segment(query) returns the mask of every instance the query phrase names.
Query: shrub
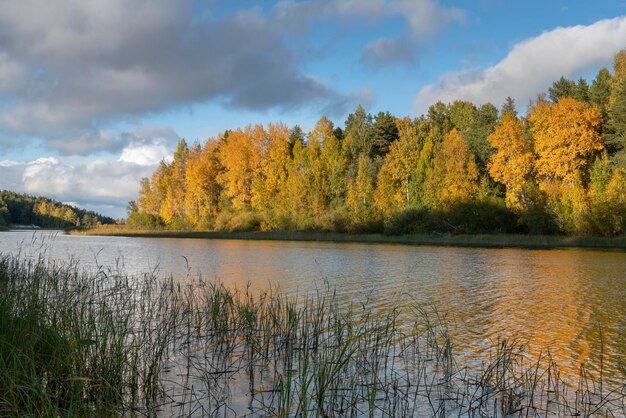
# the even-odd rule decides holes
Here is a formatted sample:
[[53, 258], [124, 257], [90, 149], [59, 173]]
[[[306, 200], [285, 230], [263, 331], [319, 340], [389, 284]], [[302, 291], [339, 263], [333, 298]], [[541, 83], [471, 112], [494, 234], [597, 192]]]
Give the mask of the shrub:
[[142, 212], [133, 212], [128, 218], [126, 222], [129, 227], [139, 229], [160, 229], [164, 227], [164, 223], [162, 219], [158, 216]]
[[519, 232], [518, 221], [517, 215], [507, 208], [502, 200], [498, 199], [486, 199], [486, 200], [466, 202], [457, 204], [447, 210], [443, 215], [444, 221], [454, 228], [453, 233], [471, 234], [490, 233], [508, 233]]
[[258, 213], [250, 211], [246, 211], [235, 213], [224, 211], [217, 216], [215, 223], [215, 229], [220, 231], [233, 232], [246, 232], [259, 230], [261, 226], [261, 218]]
[[384, 233], [390, 235], [426, 233], [474, 234], [479, 233], [504, 233], [519, 232], [518, 216], [505, 207], [504, 203], [496, 199], [461, 203], [449, 207], [442, 211], [423, 208], [410, 208], [392, 215], [384, 224]]
[[420, 233], [441, 232], [453, 232], [454, 228], [450, 225], [445, 223], [439, 212], [431, 212], [424, 208], [410, 208], [396, 213], [385, 221], [384, 226], [384, 233], [388, 235], [396, 235]]

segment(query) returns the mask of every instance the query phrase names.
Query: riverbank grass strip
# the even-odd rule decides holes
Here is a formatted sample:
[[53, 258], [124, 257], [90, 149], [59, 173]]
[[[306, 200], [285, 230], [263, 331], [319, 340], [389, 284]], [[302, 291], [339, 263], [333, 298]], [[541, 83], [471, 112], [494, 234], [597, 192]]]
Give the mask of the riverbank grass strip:
[[181, 238], [214, 239], [293, 241], [347, 242], [352, 243], [381, 243], [419, 245], [452, 246], [488, 248], [504, 248], [511, 247], [537, 249], [568, 248], [626, 249], [626, 237], [584, 237], [549, 235], [525, 235], [503, 234], [473, 235], [452, 235], [448, 234], [416, 235], [353, 234], [326, 232], [300, 231], [236, 232], [158, 230], [148, 230], [132, 229], [122, 226], [104, 226], [92, 229], [70, 231], [71, 234], [84, 235], [118, 236], [156, 238]]

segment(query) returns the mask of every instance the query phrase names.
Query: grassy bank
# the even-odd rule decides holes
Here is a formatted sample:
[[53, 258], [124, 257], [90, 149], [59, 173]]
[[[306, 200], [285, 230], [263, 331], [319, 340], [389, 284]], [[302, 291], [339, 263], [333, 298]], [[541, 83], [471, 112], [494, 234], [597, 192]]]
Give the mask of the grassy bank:
[[233, 239], [250, 240], [320, 241], [329, 242], [388, 243], [419, 245], [432, 245], [495, 248], [513, 247], [542, 249], [549, 248], [587, 248], [626, 249], [626, 236], [618, 237], [577, 237], [550, 235], [523, 235], [501, 234], [479, 235], [411, 235], [353, 234], [326, 232], [296, 232], [282, 231], [260, 232], [223, 232], [201, 231], [149, 230], [130, 229], [123, 226], [104, 226], [92, 229], [70, 231], [74, 234], [136, 237], [169, 238]]
[[365, 301], [345, 302], [331, 288], [292, 298], [273, 288], [260, 295], [197, 279], [160, 279], [151, 274], [131, 278], [119, 270], [103, 268], [85, 272], [74, 262], [62, 264], [3, 256], [0, 260], [0, 416], [89, 416], [136, 415], [277, 416], [534, 416], [552, 414], [560, 416], [624, 416], [626, 412], [626, 387], [605, 382], [602, 372], [594, 374], [588, 364], [581, 363], [579, 376], [563, 378], [558, 365], [548, 355], [535, 359], [527, 357], [522, 342], [506, 340], [495, 341], [488, 355], [478, 365], [465, 365], [449, 335], [446, 314], [413, 304], [376, 311]]

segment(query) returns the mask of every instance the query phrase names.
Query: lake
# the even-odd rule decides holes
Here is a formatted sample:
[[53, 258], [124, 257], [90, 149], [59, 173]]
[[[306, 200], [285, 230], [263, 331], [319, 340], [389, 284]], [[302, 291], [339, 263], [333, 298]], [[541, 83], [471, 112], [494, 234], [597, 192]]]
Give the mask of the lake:
[[455, 352], [467, 354], [468, 359], [484, 352], [501, 338], [517, 338], [526, 343], [530, 357], [550, 353], [566, 372], [578, 373], [580, 363], [587, 363], [590, 369], [598, 369], [602, 353], [605, 377], [615, 383], [624, 383], [618, 367], [626, 362], [626, 252], [579, 249], [539, 250], [515, 249], [489, 249], [376, 244], [147, 238], [73, 236], [47, 231], [12, 231], [0, 233], [0, 253], [20, 253], [26, 258], [43, 252], [47, 257], [62, 260], [76, 259], [89, 268], [122, 266], [127, 272], [135, 274], [156, 270], [163, 276], [183, 277], [200, 275], [206, 279], [223, 281], [227, 286], [250, 287], [256, 292], [276, 285], [288, 294], [305, 294], [330, 285], [346, 303], [359, 303], [368, 300], [375, 309], [412, 303], [435, 308], [449, 316]]

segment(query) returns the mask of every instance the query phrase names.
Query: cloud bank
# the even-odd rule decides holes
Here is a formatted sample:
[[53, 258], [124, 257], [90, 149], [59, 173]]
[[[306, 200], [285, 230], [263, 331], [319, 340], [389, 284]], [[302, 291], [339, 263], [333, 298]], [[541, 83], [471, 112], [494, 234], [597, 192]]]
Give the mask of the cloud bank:
[[111, 159], [87, 157], [42, 157], [29, 161], [0, 160], [0, 189], [5, 189], [53, 198], [65, 202], [72, 202], [77, 205], [116, 217], [124, 217], [127, 202], [136, 198], [140, 179], [151, 175], [162, 159], [170, 159], [179, 136], [167, 127], [145, 127], [131, 132], [124, 132], [118, 136], [117, 142], [125, 145], [121, 148], [117, 159]]
[[441, 6], [436, 0], [315, 0], [303, 1], [285, 0], [277, 4], [274, 11], [274, 20], [281, 26], [297, 32], [305, 31], [316, 19], [354, 20], [359, 19], [372, 24], [398, 17], [403, 23], [403, 34], [397, 38], [382, 37], [372, 40], [365, 46], [360, 59], [360, 63], [373, 68], [402, 65], [415, 65], [416, 56], [421, 44], [444, 31], [452, 23], [465, 21], [465, 11], [458, 8]]
[[497, 105], [501, 104], [507, 96], [513, 97], [519, 105], [524, 105], [539, 93], [547, 90], [551, 83], [561, 77], [576, 77], [610, 63], [613, 56], [619, 49], [626, 47], [626, 15], [618, 18], [602, 20], [587, 26], [560, 27], [514, 45], [506, 57], [495, 65], [481, 71], [465, 69], [442, 76], [435, 84], [427, 85], [419, 91], [414, 100], [414, 111], [419, 114], [425, 112], [428, 106], [439, 100], [448, 102], [458, 99], [480, 103], [491, 102]]
[[[40, 137], [46, 147], [67, 155], [87, 155], [94, 152], [118, 152], [123, 145], [105, 129], [108, 124], [136, 120], [147, 114], [213, 101], [221, 102], [227, 108], [263, 111], [271, 108], [288, 109], [300, 106], [310, 106], [343, 114], [358, 93], [344, 94], [337, 92], [315, 77], [301, 71], [306, 55], [290, 49], [288, 40], [294, 32], [307, 30], [313, 22], [321, 20], [362, 20], [375, 24], [399, 16], [405, 24], [405, 35], [398, 39], [374, 39], [364, 49], [361, 62], [372, 67], [411, 63], [414, 59], [416, 42], [423, 37], [439, 33], [451, 23], [464, 17], [459, 9], [441, 7], [433, 0], [337, 0], [281, 1], [265, 12], [260, 8], [250, 8], [224, 14], [212, 3], [205, 4], [191, 0], [65, 0], [54, 2], [46, 0], [21, 0], [4, 3], [0, 11], [0, 137], [23, 138]], [[0, 146], [8, 150], [7, 141], [1, 141]]]
[[107, 123], [131, 120], [149, 113], [216, 99], [233, 108], [263, 110], [276, 107], [283, 108], [317, 103], [321, 106], [344, 98], [318, 80], [301, 72], [299, 59], [285, 44], [283, 32], [256, 9], [238, 12], [219, 18], [198, 18], [197, 2], [160, 0], [68, 0], [57, 2], [42, 0], [23, 0], [16, 2], [4, 2], [0, 12], [0, 130], [7, 136], [39, 136], [44, 138], [48, 147], [64, 153], [86, 154], [97, 150], [116, 151], [120, 147], [102, 129]]

